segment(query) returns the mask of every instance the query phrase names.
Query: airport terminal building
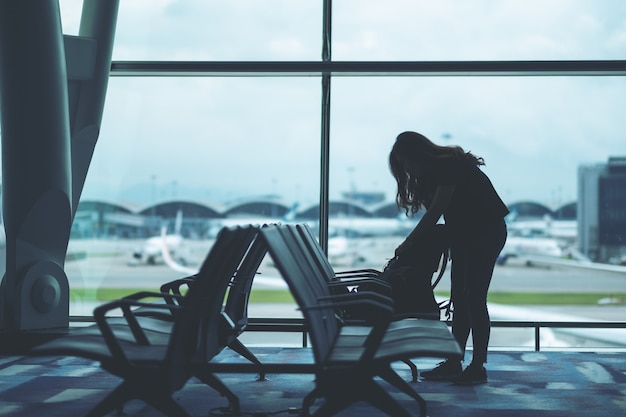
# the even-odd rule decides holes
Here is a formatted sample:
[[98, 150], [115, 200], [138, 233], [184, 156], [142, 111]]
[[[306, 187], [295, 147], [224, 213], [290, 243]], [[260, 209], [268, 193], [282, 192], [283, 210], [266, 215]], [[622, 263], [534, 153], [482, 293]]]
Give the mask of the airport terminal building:
[[592, 259], [614, 263], [620, 263], [626, 261], [626, 157], [612, 157], [605, 163], [580, 166], [578, 173], [579, 192], [578, 205], [579, 218], [578, 222], [579, 244], [581, 251]]

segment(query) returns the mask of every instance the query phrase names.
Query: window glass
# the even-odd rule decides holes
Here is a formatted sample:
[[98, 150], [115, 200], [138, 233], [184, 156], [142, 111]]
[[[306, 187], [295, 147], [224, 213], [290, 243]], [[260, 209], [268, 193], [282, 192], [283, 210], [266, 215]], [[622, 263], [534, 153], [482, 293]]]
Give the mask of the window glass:
[[607, 162], [609, 157], [623, 155], [623, 132], [626, 122], [619, 114], [626, 104], [626, 80], [621, 77], [389, 77], [354, 78], [336, 77], [332, 84], [331, 151], [331, 194], [337, 198], [350, 188], [385, 193], [386, 200], [393, 201], [395, 194], [395, 183], [388, 169], [387, 157], [396, 136], [404, 130], [416, 130], [441, 145], [456, 144], [485, 158], [485, 169], [507, 204], [525, 200], [538, 201], [552, 208], [577, 199], [577, 170], [581, 164]]
[[[262, 60], [319, 60], [321, 55], [322, 11], [322, 2], [295, 2], [287, 0], [250, 0], [216, 1], [190, 0], [179, 1], [165, 0], [133, 0], [120, 2], [113, 55], [113, 60]], [[61, 0], [64, 34], [78, 34], [82, 1], [72, 0]]]
[[439, 1], [417, 0], [392, 0], [383, 2], [372, 0], [346, 0], [333, 3], [333, 60], [373, 60], [377, 61], [396, 60], [540, 60], [589, 59], [623, 59], [626, 49], [626, 26], [623, 17], [626, 12], [626, 3], [619, 0], [586, 1], [582, 0], [551, 1], [533, 0], [480, 0], [461, 2], [450, 0]]
[[[622, 77], [335, 77], [332, 86], [331, 144], [330, 149], [331, 199], [350, 202], [366, 211], [331, 212], [330, 224], [349, 255], [341, 266], [382, 268], [418, 219], [408, 219], [395, 209], [396, 185], [387, 166], [388, 155], [397, 135], [406, 130], [418, 131], [440, 145], [458, 145], [486, 159], [484, 169], [512, 213], [507, 217], [509, 235], [495, 270], [489, 296], [492, 320], [559, 320], [572, 321], [585, 319], [614, 320], [621, 314], [625, 292], [621, 273], [611, 272], [612, 264], [624, 262], [624, 246], [615, 245], [613, 241], [626, 238], [624, 227], [612, 227], [603, 245], [602, 224], [594, 215], [612, 216], [605, 224], [623, 225], [623, 194], [618, 191], [625, 178], [624, 152], [623, 137], [626, 121], [619, 114], [626, 104], [626, 80]], [[587, 330], [556, 332], [553, 346], [578, 346], [573, 339]], [[450, 296], [449, 266], [436, 290], [440, 301]], [[582, 267], [574, 268], [559, 265], [560, 260], [578, 260]], [[598, 330], [597, 341], [618, 340], [606, 332]], [[589, 259], [605, 264], [586, 268]], [[582, 190], [584, 183], [593, 185]]]
[[181, 272], [167, 267], [157, 252], [153, 257], [148, 253], [149, 238], [159, 234], [162, 226], [166, 226], [168, 235], [182, 234], [185, 243], [174, 257], [183, 266], [196, 267], [210, 248], [214, 235], [224, 223], [257, 223], [282, 220], [293, 212], [295, 206], [309, 206], [319, 200], [319, 78], [127, 78], [113, 77], [110, 81], [102, 129], [87, 178], [73, 230], [66, 268], [74, 301], [71, 314], [89, 313], [93, 301], [100, 301], [113, 291], [127, 292], [131, 289], [155, 289], [168, 279], [180, 277]]
[[[611, 320], [623, 316], [624, 287], [619, 273], [609, 271], [614, 264], [626, 264], [625, 240], [623, 139], [626, 80], [622, 77], [459, 77], [333, 77], [331, 101], [329, 258], [337, 270], [356, 266], [381, 268], [418, 219], [406, 219], [394, 206], [395, 184], [387, 165], [388, 152], [398, 132], [415, 129], [440, 144], [456, 144], [485, 158], [485, 169], [512, 212], [508, 218], [509, 238], [496, 267], [489, 298], [492, 320], [582, 321]], [[177, 254], [177, 263], [193, 267], [212, 245], [213, 219], [226, 216], [244, 224], [255, 218], [285, 218], [296, 212], [296, 219], [315, 223], [319, 214], [320, 78], [195, 78], [113, 77], [109, 87], [104, 124], [73, 229], [66, 268], [72, 288], [72, 314], [90, 314], [93, 303], [111, 297], [111, 287], [123, 296], [132, 288], [151, 288], [182, 273], [135, 256], [164, 224], [171, 235], [179, 231], [186, 237], [188, 258]], [[410, 0], [345, 0], [332, 2], [332, 58], [337, 61], [618, 60], [626, 53], [625, 3], [620, 0], [475, 0], [470, 2]], [[286, 0], [210, 2], [133, 0], [121, 2], [113, 60], [231, 60], [304, 61], [320, 59], [322, 38], [322, 2], [294, 2]], [[542, 330], [542, 346], [590, 346], [589, 340], [614, 345], [623, 331], [595, 329]], [[64, 33], [77, 34], [82, 0], [60, 0]], [[524, 334], [492, 341], [493, 346], [526, 346], [532, 336]], [[573, 268], [558, 265], [560, 258], [602, 261], [604, 266]], [[250, 307], [261, 316], [293, 315], [293, 304], [285, 311], [261, 309], [253, 302]], [[450, 267], [437, 288], [438, 298], [447, 298]], [[275, 274], [270, 264], [262, 271]]]

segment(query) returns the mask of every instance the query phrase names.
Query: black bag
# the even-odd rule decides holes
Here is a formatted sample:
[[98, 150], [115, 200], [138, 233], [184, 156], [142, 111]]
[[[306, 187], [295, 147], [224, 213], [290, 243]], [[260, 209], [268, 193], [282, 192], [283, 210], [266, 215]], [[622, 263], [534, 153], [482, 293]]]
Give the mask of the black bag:
[[[444, 224], [437, 224], [427, 238], [419, 242], [399, 256], [392, 258], [385, 266], [382, 272], [378, 275], [378, 279], [387, 282], [391, 288], [392, 297], [394, 301], [394, 313], [398, 315], [439, 320], [441, 307], [437, 302], [434, 296], [434, 289], [441, 279], [449, 259], [449, 239], [447, 230]], [[358, 286], [357, 291], [376, 291], [376, 287], [368, 284]], [[432, 282], [433, 274], [439, 270], [438, 277]]]

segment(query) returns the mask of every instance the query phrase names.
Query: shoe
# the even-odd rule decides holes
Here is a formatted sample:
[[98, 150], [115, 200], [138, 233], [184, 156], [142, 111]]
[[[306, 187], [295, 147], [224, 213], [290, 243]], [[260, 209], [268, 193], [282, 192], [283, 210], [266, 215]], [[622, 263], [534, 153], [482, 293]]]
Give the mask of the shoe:
[[423, 379], [430, 380], [439, 380], [437, 381], [449, 380], [452, 378], [461, 374], [462, 370], [461, 361], [454, 361], [448, 360], [438, 364], [435, 368], [429, 371], [421, 372], [420, 374]]
[[481, 365], [474, 365], [470, 364], [461, 374], [451, 378], [451, 382], [457, 385], [475, 385], [484, 384], [488, 382], [487, 373], [485, 367]]

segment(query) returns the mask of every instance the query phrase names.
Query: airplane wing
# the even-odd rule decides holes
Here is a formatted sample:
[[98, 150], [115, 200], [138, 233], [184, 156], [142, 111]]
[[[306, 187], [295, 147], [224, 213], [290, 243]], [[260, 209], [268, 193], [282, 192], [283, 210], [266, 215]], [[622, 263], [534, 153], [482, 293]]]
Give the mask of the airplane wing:
[[609, 272], [613, 272], [617, 273], [626, 274], [626, 266], [600, 263], [588, 261], [569, 259], [559, 258], [547, 256], [535, 255], [525, 255], [524, 258], [534, 264], [539, 265], [550, 265], [570, 267]]
[[[539, 308], [532, 308], [489, 303], [489, 309], [492, 320], [500, 320], [550, 322], [591, 322], [596, 321], [589, 318], [551, 312], [543, 311]], [[578, 337], [585, 339], [590, 339], [618, 346], [626, 346], [626, 329], [583, 328], [569, 328], [568, 327], [551, 329], [553, 333], [560, 333]], [[542, 329], [542, 333], [546, 330], [550, 329]]]

